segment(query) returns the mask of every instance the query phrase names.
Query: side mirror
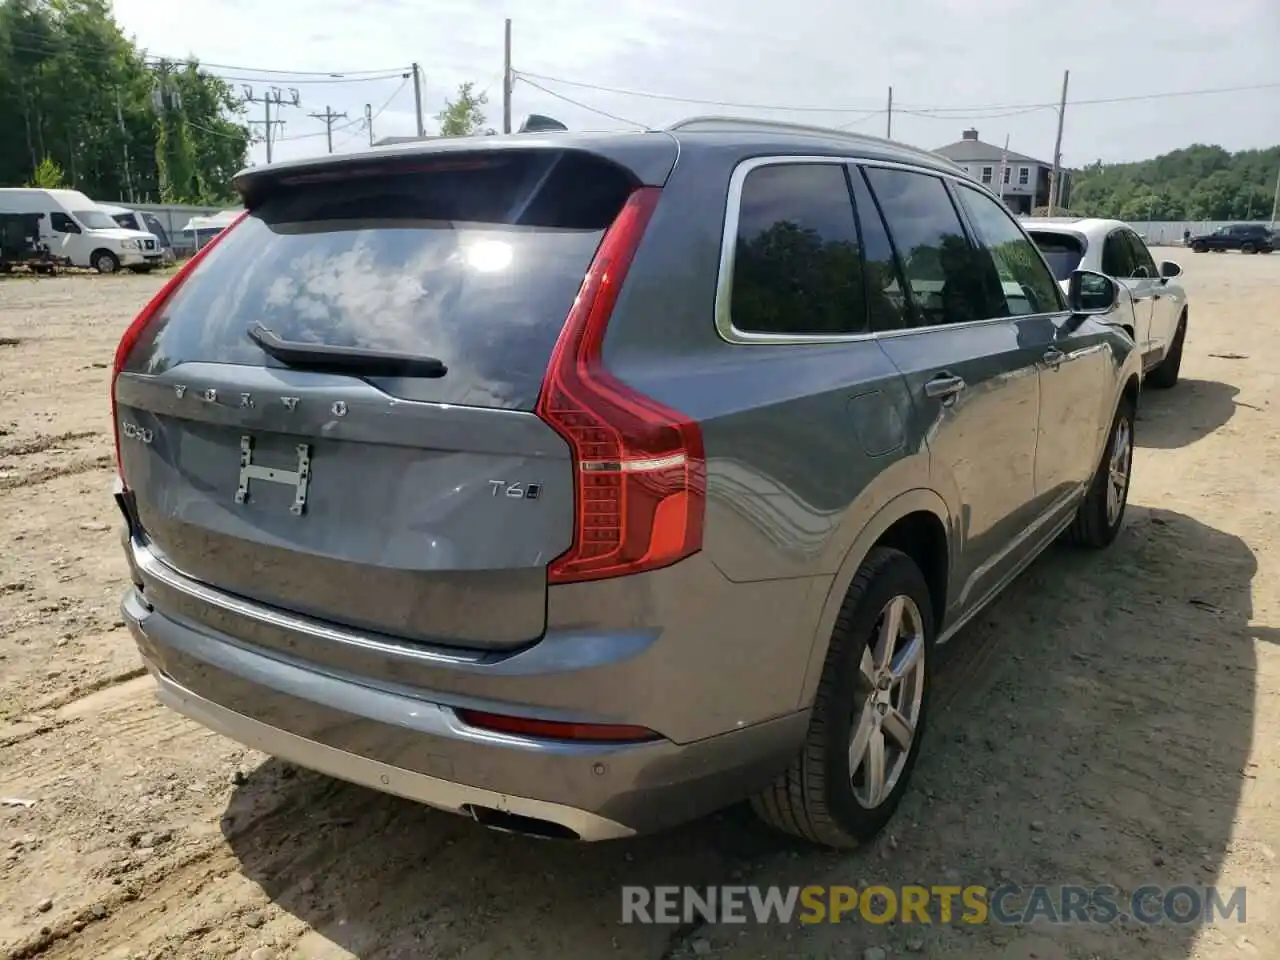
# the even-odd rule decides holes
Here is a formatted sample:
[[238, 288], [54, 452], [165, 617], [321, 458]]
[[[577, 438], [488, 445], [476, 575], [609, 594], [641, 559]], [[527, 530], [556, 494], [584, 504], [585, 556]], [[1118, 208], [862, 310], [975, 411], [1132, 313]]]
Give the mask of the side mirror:
[[1160, 265], [1160, 276], [1165, 279], [1170, 279], [1178, 277], [1182, 274], [1182, 269], [1180, 265], [1173, 261], [1163, 261]]
[[1116, 307], [1120, 296], [1120, 289], [1117, 282], [1104, 274], [1089, 270], [1074, 270], [1070, 276], [1068, 291], [1068, 306], [1073, 313], [1079, 315], [1096, 315], [1108, 313]]

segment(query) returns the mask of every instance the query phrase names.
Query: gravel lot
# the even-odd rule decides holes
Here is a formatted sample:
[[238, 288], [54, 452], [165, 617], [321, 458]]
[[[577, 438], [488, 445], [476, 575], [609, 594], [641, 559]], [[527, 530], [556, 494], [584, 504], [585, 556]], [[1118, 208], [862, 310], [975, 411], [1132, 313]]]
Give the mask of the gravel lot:
[[[890, 831], [876, 846], [844, 857], [798, 848], [765, 832], [736, 810], [661, 837], [593, 846], [551, 844], [486, 832], [469, 822], [322, 778], [252, 753], [159, 708], [116, 608], [126, 582], [112, 501], [108, 368], [119, 334], [162, 277], [0, 278], [0, 799], [0, 956], [66, 958], [461, 958], [465, 959], [926, 957], [987, 959], [1280, 957], [1280, 615], [1280, 376], [1280, 257], [1200, 256], [1165, 250], [1185, 264], [1193, 312], [1180, 386], [1143, 396], [1130, 513], [1118, 543], [1100, 557], [1053, 549], [951, 646], [917, 780]], [[1246, 924], [1020, 926], [619, 926], [621, 884], [989, 883], [1053, 883], [1247, 886]]]

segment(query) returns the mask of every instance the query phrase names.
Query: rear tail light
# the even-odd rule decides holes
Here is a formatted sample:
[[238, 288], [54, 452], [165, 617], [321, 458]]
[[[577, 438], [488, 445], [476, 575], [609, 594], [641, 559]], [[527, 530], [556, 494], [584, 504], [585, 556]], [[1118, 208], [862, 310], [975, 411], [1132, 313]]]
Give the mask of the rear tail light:
[[632, 725], [592, 724], [542, 720], [530, 718], [509, 716], [465, 709], [459, 709], [456, 714], [468, 725], [483, 730], [542, 739], [585, 742], [648, 742], [661, 739], [661, 735], [645, 727]]
[[614, 577], [665, 567], [701, 550], [706, 491], [704, 443], [696, 423], [620, 382], [605, 370], [600, 355], [607, 325], [634, 255], [662, 192], [655, 187], [633, 191], [596, 252], [554, 350], [537, 405], [537, 414], [570, 444], [575, 462], [575, 526], [572, 546], [548, 566], [550, 583], [566, 583]]
[[205, 256], [248, 214], [246, 210], [214, 237], [179, 269], [133, 320], [123, 335], [116, 349], [111, 377], [111, 411], [115, 440], [115, 449], [117, 472], [123, 482], [119, 423], [116, 394], [116, 382], [129, 356], [145, 329]]

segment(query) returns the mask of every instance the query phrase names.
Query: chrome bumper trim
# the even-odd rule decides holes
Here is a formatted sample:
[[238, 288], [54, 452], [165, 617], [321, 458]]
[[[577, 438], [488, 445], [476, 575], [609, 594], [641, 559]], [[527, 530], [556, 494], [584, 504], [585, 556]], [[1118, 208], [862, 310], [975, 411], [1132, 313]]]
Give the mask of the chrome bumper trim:
[[358, 647], [372, 652], [445, 665], [473, 664], [483, 660], [483, 653], [447, 653], [437, 649], [388, 642], [356, 631], [329, 625], [313, 619], [288, 613], [214, 589], [179, 572], [164, 561], [146, 544], [130, 537], [129, 548], [133, 562], [139, 572], [171, 589], [199, 600], [223, 611], [280, 629], [291, 631], [323, 641]]

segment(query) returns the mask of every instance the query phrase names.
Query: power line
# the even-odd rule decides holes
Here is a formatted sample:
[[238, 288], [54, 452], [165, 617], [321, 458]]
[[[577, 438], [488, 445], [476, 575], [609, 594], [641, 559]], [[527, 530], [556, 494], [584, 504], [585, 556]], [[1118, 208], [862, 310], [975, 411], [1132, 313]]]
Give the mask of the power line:
[[531, 78], [578, 88], [649, 99], [698, 105], [745, 109], [804, 112], [847, 113], [867, 109], [863, 107], [848, 107], [836, 108], [827, 106], [819, 107], [734, 102], [663, 94], [576, 81], [513, 69], [513, 76], [547, 92], [551, 92], [535, 83]]
[[[406, 66], [397, 65], [374, 69], [346, 70], [298, 70], [228, 64], [202, 60], [192, 55], [174, 56], [140, 52], [142, 62], [152, 66], [162, 62], [184, 67], [193, 62], [206, 72], [223, 71], [257, 76], [232, 76], [225, 79], [242, 80], [255, 80], [260, 83], [283, 82], [362, 82], [366, 80], [393, 79], [405, 74]], [[10, 31], [11, 47], [20, 52], [44, 56], [51, 56], [66, 52], [81, 54], [89, 58], [99, 57], [103, 63], [115, 56], [101, 44], [82, 37], [55, 37], [15, 24]], [[319, 78], [305, 81], [288, 81], [290, 77]]]
[[[639, 98], [728, 108], [807, 113], [846, 113], [864, 111], [866, 107], [751, 103], [689, 97], [596, 84], [525, 71], [513, 71], [516, 77], [537, 86], [545, 92], [554, 92], [532, 82], [537, 80], [585, 89]], [[983, 105], [943, 106], [895, 102], [895, 111], [921, 116], [960, 113], [989, 113], [995, 111], [1011, 111], [998, 116], [1009, 116], [1059, 106], [1056, 102], [990, 104]], [[1069, 106], [1081, 106], [1128, 102], [1137, 102], [1181, 97], [1246, 92], [1280, 88], [1279, 82], [1273, 82], [1227, 87], [1209, 88], [1067, 101]], [[884, 114], [886, 110], [878, 109], [867, 115]], [[959, 116], [948, 119], [965, 119]]]
[[404, 89], [409, 81], [407, 75], [399, 86], [383, 104], [377, 111], [373, 112], [370, 118], [370, 123], [375, 120], [389, 107], [391, 103]]
[[[224, 70], [255, 74], [269, 74], [281, 77], [301, 76], [339, 78], [349, 78], [371, 74], [393, 74], [397, 76], [406, 71], [406, 67], [402, 65], [377, 69], [359, 70], [327, 70], [315, 71], [252, 67], [211, 62], [196, 59], [198, 65]], [[147, 59], [164, 59], [184, 61], [188, 58], [164, 58], [147, 55]]]
[[[291, 86], [313, 84], [340, 84], [378, 82], [410, 76], [406, 73], [394, 73], [375, 76], [332, 79], [291, 79], [287, 81]], [[224, 80], [229, 81], [256, 83], [268, 83], [275, 82], [275, 78], [270, 78], [259, 76], [246, 76], [218, 73], [207, 71], [212, 75]], [[198, 64], [200, 68], [205, 64]]]
[[551, 96], [592, 113], [620, 122], [635, 126], [643, 130], [650, 129], [649, 125], [616, 115], [573, 99], [549, 89], [521, 74], [517, 74], [513, 71], [514, 79], [519, 80]]
[[[365, 127], [371, 128], [373, 123], [390, 105], [408, 84], [408, 77], [405, 77], [397, 88], [377, 110], [369, 112], [366, 117], [355, 118], [344, 124], [333, 127], [334, 132], [353, 131], [349, 135], [339, 142], [338, 147], [348, 142]], [[318, 131], [310, 133], [288, 136], [276, 137], [277, 141], [282, 140], [296, 140], [307, 139], [326, 135], [326, 131]]]

